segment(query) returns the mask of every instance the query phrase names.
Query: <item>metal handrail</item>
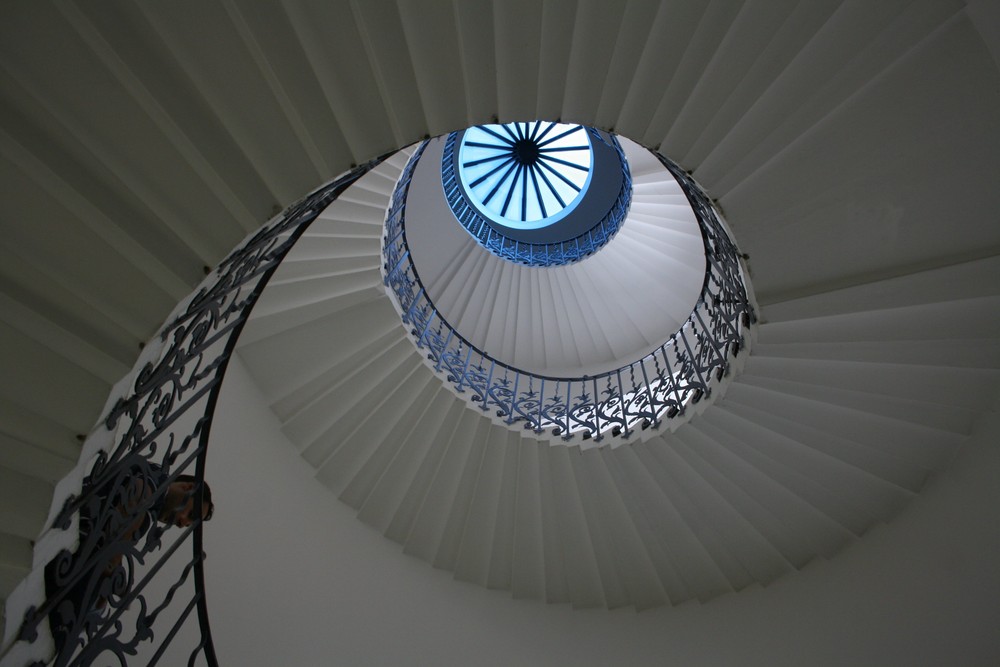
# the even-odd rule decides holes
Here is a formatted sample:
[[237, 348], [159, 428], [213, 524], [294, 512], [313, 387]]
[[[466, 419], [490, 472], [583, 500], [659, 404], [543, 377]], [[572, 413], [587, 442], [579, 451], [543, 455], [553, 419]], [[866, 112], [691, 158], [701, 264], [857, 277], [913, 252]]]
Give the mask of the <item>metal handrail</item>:
[[[183, 531], [169, 530], [152, 518], [144, 522], [180, 474], [193, 472], [195, 508], [202, 506], [210, 431], [224, 375], [239, 336], [259, 296], [289, 250], [318, 215], [350, 185], [389, 156], [385, 155], [357, 168], [300, 200], [248, 239], [219, 265], [153, 341], [137, 364], [127, 394], [119, 398], [86, 442], [76, 474], [84, 479], [77, 492], [66, 499], [45, 535], [71, 544], [83, 520], [76, 549], [64, 548], [45, 566], [47, 597], [25, 611], [15, 642], [4, 648], [4, 656], [34, 655], [32, 665], [124, 664], [141, 653], [154, 665], [167, 650], [186, 653], [188, 665], [200, 660], [212, 667], [218, 666], [210, 629], [203, 564], [203, 522], [199, 516]], [[33, 646], [48, 621], [61, 628], [55, 655], [41, 659]], [[196, 641], [186, 648], [171, 645], [183, 625], [197, 623]], [[168, 608], [180, 613], [176, 621], [156, 623]], [[180, 575], [164, 584], [165, 572], [179, 569]], [[181, 548], [190, 541], [191, 551]]]
[[689, 406], [707, 398], [729, 373], [736, 356], [748, 347], [747, 331], [756, 318], [745, 284], [738, 250], [711, 201], [690, 176], [664, 156], [653, 153], [682, 187], [696, 216], [705, 247], [706, 269], [701, 292], [692, 312], [683, 325], [652, 352], [614, 370], [590, 376], [556, 377], [525, 371], [495, 359], [472, 344], [442, 317], [424, 288], [408, 251], [405, 221], [406, 199], [413, 172], [427, 142], [412, 155], [397, 185], [388, 214], [383, 242], [383, 281], [395, 299], [403, 321], [418, 349], [426, 350], [428, 361], [459, 393], [465, 395], [484, 412], [491, 411], [506, 424], [521, 423], [525, 429], [570, 440], [578, 436], [600, 441], [606, 436], [629, 439], [637, 429], [658, 428], [662, 421], [685, 417]]

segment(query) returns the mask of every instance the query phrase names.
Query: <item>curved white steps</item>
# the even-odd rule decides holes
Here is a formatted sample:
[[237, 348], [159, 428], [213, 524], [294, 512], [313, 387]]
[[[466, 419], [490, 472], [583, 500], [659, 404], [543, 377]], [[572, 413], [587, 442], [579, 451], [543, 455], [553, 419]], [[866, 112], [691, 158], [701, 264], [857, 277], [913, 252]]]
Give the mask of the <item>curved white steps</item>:
[[679, 184], [649, 151], [626, 139], [620, 141], [637, 184], [627, 216], [618, 233], [597, 253], [568, 266], [530, 267], [503, 260], [486, 250], [455, 221], [442, 192], [440, 170], [443, 138], [430, 141], [414, 171], [406, 211], [406, 236], [414, 267], [429, 297], [443, 317], [461, 336], [502, 363], [549, 377], [578, 377], [613, 370], [643, 357], [656, 348], [685, 323], [699, 297], [705, 274], [704, 244], [694, 214]]
[[[76, 438], [97, 420], [105, 396], [175, 304], [238, 240], [281, 207], [344, 168], [398, 146], [475, 122], [560, 117], [621, 131], [675, 158], [721, 199], [756, 270], [756, 286], [772, 322], [783, 308], [826, 303], [820, 292], [926, 269], [998, 253], [995, 153], [998, 149], [995, 44], [982, 24], [983, 2], [782, 3], [771, 6], [651, 2], [596, 4], [574, 14], [573, 31], [549, 31], [554, 15], [537, 3], [520, 3], [516, 13], [486, 11], [473, 5], [392, 7], [289, 2], [250, 9], [201, 2], [178, 13], [171, 5], [116, 3], [21, 3], [3, 16], [0, 76], [5, 219], [17, 221], [2, 256], [5, 335], [5, 393], [0, 399], [3, 447], [3, 489], [26, 488], [1, 504], [30, 514], [28, 536], [40, 528], [50, 490], [79, 454]], [[917, 362], [927, 344], [904, 326], [896, 343], [848, 342], [774, 342], [773, 355], [827, 358], [847, 353], [853, 361]], [[964, 367], [995, 358], [997, 346], [988, 330], [979, 337], [954, 341], [939, 363]], [[30, 566], [30, 539], [1, 528], [3, 561], [18, 572]], [[996, 266], [965, 290], [997, 289]], [[794, 258], [798, 247], [830, 247], [826, 257]], [[617, 25], [616, 37], [582, 49], [580, 36], [605, 35]], [[851, 260], [858, 248], [870, 250], [861, 262]], [[61, 47], [39, 50], [40, 41]]]
[[[629, 445], [581, 448], [549, 444], [498, 424], [460, 399], [432, 373], [409, 339], [372, 272], [380, 263], [377, 209], [386, 206], [404, 157], [398, 156], [359, 181], [314, 224], [275, 275], [249, 325], [238, 352], [267, 396], [287, 435], [331, 492], [358, 512], [359, 518], [402, 545], [403, 550], [468, 581], [523, 597], [590, 607], [649, 607], [698, 600], [767, 583], [814, 560], [828, 558], [904, 508], [931, 475], [947, 466], [1000, 384], [997, 352], [976, 358], [1000, 337], [996, 306], [1000, 295], [976, 281], [993, 266], [964, 265], [935, 271], [930, 284], [949, 286], [921, 293], [931, 278], [920, 273], [763, 308], [759, 339], [742, 373], [712, 407], [676, 430]], [[479, 262], [470, 262], [447, 279], [473, 283]], [[486, 289], [499, 290], [500, 277], [483, 272]], [[957, 332], [981, 342], [965, 350]], [[979, 285], [970, 298], [960, 298], [966, 283]]]

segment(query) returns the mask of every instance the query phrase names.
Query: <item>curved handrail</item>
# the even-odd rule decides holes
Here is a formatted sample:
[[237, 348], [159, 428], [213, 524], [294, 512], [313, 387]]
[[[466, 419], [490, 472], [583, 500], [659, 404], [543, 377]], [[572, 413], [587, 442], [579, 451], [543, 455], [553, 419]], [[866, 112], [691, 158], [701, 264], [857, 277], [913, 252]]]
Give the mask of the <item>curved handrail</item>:
[[[25, 611], [15, 642], [5, 647], [3, 656], [26, 664], [87, 665], [97, 662], [125, 665], [130, 656], [152, 654], [148, 664], [155, 664], [167, 650], [184, 653], [188, 665], [199, 658], [213, 667], [217, 664], [209, 623], [203, 565], [203, 522], [199, 516], [173, 539], [167, 538], [172, 532], [154, 520], [144, 521], [180, 474], [194, 470], [194, 507], [200, 507], [206, 490], [205, 471], [210, 431], [222, 382], [238, 338], [260, 294], [291, 247], [318, 215], [352, 183], [387, 158], [386, 154], [323, 186], [293, 205], [234, 250], [204, 282], [201, 288], [178, 307], [173, 317], [145, 349], [128, 380], [119, 384], [127, 393], [117, 400], [85, 443], [79, 464], [58, 487], [52, 506], [60, 508], [40, 540], [60, 550], [48, 563], [32, 572], [36, 591], [44, 568], [49, 596], [38, 598]], [[183, 625], [190, 622], [198, 624], [196, 644], [181, 649], [171, 645]], [[38, 641], [48, 620], [63, 628], [58, 635], [56, 655], [51, 657], [51, 644]], [[191, 553], [185, 558], [183, 546], [190, 539]], [[172, 624], [156, 623], [163, 613]]]
[[429, 363], [452, 384], [456, 392], [464, 394], [484, 412], [491, 410], [508, 425], [521, 421], [524, 428], [569, 440], [578, 435], [600, 441], [607, 435], [629, 439], [637, 429], [658, 428], [663, 420], [684, 417], [689, 406], [711, 395], [713, 389], [728, 374], [737, 355], [748, 347], [747, 330], [756, 318], [744, 281], [739, 252], [710, 200], [690, 176], [665, 157], [654, 153], [683, 189], [695, 213], [704, 242], [706, 267], [702, 290], [692, 312], [683, 325], [652, 352], [613, 371], [582, 377], [553, 377], [525, 371], [499, 361], [472, 345], [443, 318], [426, 292], [410, 256], [406, 239], [405, 218], [406, 199], [413, 171], [426, 146], [426, 142], [412, 155], [394, 192], [383, 239], [383, 277], [417, 348], [426, 350]]

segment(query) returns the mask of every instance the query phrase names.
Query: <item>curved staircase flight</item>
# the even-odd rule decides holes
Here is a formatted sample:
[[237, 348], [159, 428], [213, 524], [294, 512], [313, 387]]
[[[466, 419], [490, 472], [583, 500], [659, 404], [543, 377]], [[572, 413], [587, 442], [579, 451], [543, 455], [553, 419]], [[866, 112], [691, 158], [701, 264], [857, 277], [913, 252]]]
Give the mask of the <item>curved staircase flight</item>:
[[[932, 477], [945, 469], [997, 400], [1000, 383], [1000, 162], [1000, 16], [988, 0], [632, 1], [625, 3], [481, 2], [425, 3], [345, 2], [175, 3], [58, 1], [6, 3], [0, 16], [0, 211], [6, 241], [0, 249], [0, 376], [0, 602], [32, 570], [32, 544], [45, 522], [55, 484], [70, 470], [109, 396], [168, 314], [242, 238], [316, 186], [377, 155], [474, 124], [539, 118], [592, 125], [654, 147], [686, 169], [717, 199], [749, 264], [761, 316], [753, 353], [724, 396], [677, 431], [616, 448], [551, 446], [498, 426], [457, 401], [415, 354], [381, 285], [378, 250], [386, 201], [406, 155], [398, 155], [350, 189], [314, 226], [269, 287], [239, 348], [289, 437], [331, 491], [407, 551], [465, 578], [527, 597], [592, 606], [675, 604], [763, 583], [831, 554], [899, 513]], [[992, 616], [942, 613], [934, 629], [959, 627], [996, 647]], [[634, 221], [654, 224], [660, 211], [634, 207]], [[960, 575], [978, 586], [984, 568]], [[989, 604], [986, 594], [967, 605], [976, 612]]]
[[[379, 272], [381, 224], [396, 181], [411, 152], [408, 148], [358, 181], [307, 230], [266, 289], [241, 339], [239, 353], [282, 424], [282, 430], [332, 493], [357, 511], [359, 518], [403, 546], [403, 551], [485, 587], [510, 590], [514, 596], [591, 606], [650, 608], [765, 584], [816, 559], [828, 558], [904, 508], [930, 475], [946, 467], [997, 389], [1000, 357], [995, 348], [1000, 289], [984, 290], [981, 279], [1000, 268], [994, 259], [911, 275], [769, 305], [745, 368], [715, 403], [686, 424], [619, 446], [554, 444], [498, 424], [454, 394], [424, 363], [385, 293]], [[508, 290], [483, 306], [514, 316], [518, 281], [498, 281], [483, 261], [460, 261], [451, 278], [465, 292]], [[656, 224], [637, 193], [641, 231]], [[545, 284], [553, 304], [566, 297], [557, 281]], [[468, 311], [483, 300], [466, 295], [461, 301]], [[634, 222], [627, 219], [619, 235], [626, 240]], [[617, 238], [602, 252], [614, 257]]]

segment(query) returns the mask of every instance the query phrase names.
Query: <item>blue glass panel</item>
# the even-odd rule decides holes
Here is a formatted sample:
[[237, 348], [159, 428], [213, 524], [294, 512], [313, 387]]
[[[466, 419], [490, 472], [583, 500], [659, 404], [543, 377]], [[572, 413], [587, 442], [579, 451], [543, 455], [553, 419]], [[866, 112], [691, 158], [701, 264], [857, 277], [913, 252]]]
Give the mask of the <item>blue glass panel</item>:
[[592, 128], [546, 121], [477, 126], [448, 135], [442, 157], [442, 186], [455, 219], [487, 250], [509, 261], [536, 266], [556, 266], [578, 261], [602, 248], [617, 232], [626, 217], [631, 200], [631, 177], [621, 145], [613, 136]]
[[459, 151], [459, 177], [471, 202], [480, 213], [493, 221], [514, 229], [539, 229], [559, 221], [571, 212], [582, 199], [590, 183], [592, 174], [593, 152], [589, 133], [582, 126], [539, 121], [470, 127], [464, 134]]

